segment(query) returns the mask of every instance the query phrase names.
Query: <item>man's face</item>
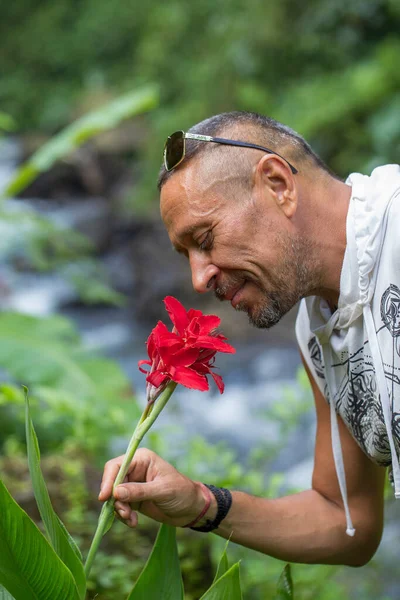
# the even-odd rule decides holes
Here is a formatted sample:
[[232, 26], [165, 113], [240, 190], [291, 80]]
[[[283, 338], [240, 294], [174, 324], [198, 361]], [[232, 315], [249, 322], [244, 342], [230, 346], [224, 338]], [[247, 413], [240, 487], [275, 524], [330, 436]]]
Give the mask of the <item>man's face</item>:
[[260, 328], [268, 328], [275, 324], [299, 299], [307, 282], [307, 273], [305, 267], [305, 249], [296, 235], [292, 225], [273, 200], [269, 202], [259, 198], [252, 190], [241, 190], [236, 186], [232, 195], [228, 194], [230, 187], [221, 177], [217, 178], [201, 169], [196, 169], [194, 160], [186, 167], [175, 172], [162, 188], [160, 201], [161, 215], [173, 246], [188, 258], [191, 267], [193, 288], [200, 294], [212, 289], [219, 300], [229, 300], [235, 309], [247, 312], [251, 323]]

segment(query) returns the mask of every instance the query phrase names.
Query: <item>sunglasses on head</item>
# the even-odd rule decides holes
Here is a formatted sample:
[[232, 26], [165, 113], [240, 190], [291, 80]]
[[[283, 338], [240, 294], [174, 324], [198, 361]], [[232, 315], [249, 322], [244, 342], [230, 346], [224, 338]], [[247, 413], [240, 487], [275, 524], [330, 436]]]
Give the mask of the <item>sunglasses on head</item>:
[[180, 130], [173, 133], [167, 138], [164, 149], [164, 164], [167, 171], [171, 171], [181, 163], [185, 157], [185, 139], [191, 139], [197, 141], [211, 142], [221, 144], [239, 147], [250, 148], [257, 149], [267, 153], [276, 155], [283, 159], [289, 166], [293, 174], [297, 174], [298, 170], [288, 161], [278, 153], [262, 146], [241, 141], [190, 133], [185, 132]]

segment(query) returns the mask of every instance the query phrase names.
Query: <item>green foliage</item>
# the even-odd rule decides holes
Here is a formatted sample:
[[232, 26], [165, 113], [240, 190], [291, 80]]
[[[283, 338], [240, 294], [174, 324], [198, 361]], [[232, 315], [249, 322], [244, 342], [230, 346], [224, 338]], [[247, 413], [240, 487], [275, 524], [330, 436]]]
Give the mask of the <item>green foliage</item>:
[[[67, 228], [54, 225], [50, 219], [39, 215], [27, 207], [21, 207], [14, 203], [4, 203], [4, 197], [15, 195], [22, 191], [41, 173], [46, 171], [58, 160], [62, 159], [97, 134], [114, 128], [123, 120], [140, 114], [153, 108], [158, 103], [158, 94], [155, 86], [149, 86], [119, 97], [107, 105], [87, 114], [70, 125], [37, 150], [26, 163], [21, 166], [6, 187], [2, 195], [3, 201], [0, 207], [0, 224], [2, 231], [0, 250], [0, 258], [6, 261], [16, 257], [23, 258], [28, 265], [42, 271], [57, 268], [60, 275], [64, 275], [75, 287], [82, 300], [89, 304], [94, 303], [107, 303], [121, 306], [125, 301], [124, 297], [109, 287], [105, 271], [91, 256], [94, 250], [93, 246], [86, 236]], [[0, 127], [12, 124], [11, 116], [7, 121], [5, 113], [0, 113]]]
[[32, 521], [12, 498], [0, 480], [0, 553], [2, 558], [0, 562], [0, 582], [14, 596], [15, 600], [35, 600], [39, 597], [43, 600], [64, 600], [68, 598], [75, 600], [80, 598], [71, 573], [58, 557], [51, 547]]
[[287, 439], [288, 434], [295, 428], [302, 416], [308, 412], [314, 405], [311, 389], [307, 375], [303, 367], [299, 367], [296, 377], [297, 386], [289, 385], [283, 385], [282, 390], [284, 401], [273, 403], [269, 408], [264, 411], [264, 417], [274, 422], [279, 431], [281, 439]]
[[225, 573], [229, 570], [229, 564], [227, 556], [227, 547], [230, 541], [226, 541], [225, 547], [220, 559], [214, 579], [213, 583], [214, 583]]
[[104, 304], [118, 306], [122, 306], [126, 304], [126, 297], [112, 289], [107, 283], [107, 275], [100, 263], [92, 259], [84, 258], [67, 266], [64, 272], [66, 277], [74, 286], [82, 302], [87, 305], [98, 304]]
[[0, 221], [2, 232], [0, 247], [0, 257], [3, 262], [16, 257], [25, 261], [28, 265], [40, 270], [46, 270], [57, 267], [64, 263], [90, 253], [93, 248], [91, 243], [86, 237], [79, 233], [56, 225], [46, 218], [26, 206], [22, 207], [14, 202], [1, 202], [0, 207]]
[[[214, 444], [208, 443], [205, 439], [200, 436], [194, 436], [189, 440], [185, 441], [185, 453], [181, 453], [173, 458], [178, 469], [186, 473], [192, 478], [196, 480], [201, 480], [208, 479], [214, 481], [216, 485], [229, 488], [239, 487], [244, 490], [248, 490], [257, 495], [262, 495], [266, 493], [263, 473], [259, 470], [253, 469], [248, 465], [243, 464], [238, 460], [237, 453], [231, 448], [222, 442]], [[268, 457], [264, 455], [264, 465]]]
[[213, 583], [211, 587], [201, 598], [201, 600], [242, 600], [242, 595], [240, 583], [239, 567], [239, 563], [236, 563], [230, 568], [218, 579]]
[[[71, 322], [60, 316], [41, 318], [10, 312], [3, 312], [0, 316], [0, 349], [0, 365], [4, 368], [16, 379], [23, 379], [29, 384], [47, 386], [54, 386], [58, 390], [78, 396], [93, 400], [105, 397], [111, 400], [114, 394], [130, 393], [127, 381], [116, 364], [103, 358], [95, 358], [79, 344], [79, 336]], [[100, 372], [105, 379], [105, 383], [98, 380]]]
[[86, 590], [86, 582], [82, 562], [82, 558], [79, 549], [54, 511], [40, 467], [40, 452], [37, 438], [30, 415], [29, 408], [28, 390], [24, 387], [26, 407], [26, 433], [28, 461], [36, 502], [49, 539], [56, 553], [68, 568], [74, 578], [80, 597], [84, 598]]
[[110, 288], [105, 271], [94, 258], [94, 246], [88, 238], [76, 231], [55, 224], [48, 218], [42, 216], [27, 206], [21, 206], [15, 202], [9, 202], [3, 201], [0, 205], [0, 226], [1, 230], [0, 253], [0, 259], [4, 262], [21, 262], [27, 267], [43, 272], [57, 269], [57, 274], [71, 283], [82, 300], [90, 304], [95, 302], [122, 305], [125, 301], [123, 296]]
[[294, 596], [293, 591], [293, 584], [291, 572], [291, 568], [290, 564], [286, 564], [284, 568], [278, 582], [277, 587], [277, 592], [274, 600], [293, 600]]
[[69, 154], [91, 138], [100, 133], [113, 128], [125, 119], [142, 113], [155, 107], [158, 101], [157, 90], [153, 87], [141, 89], [118, 98], [109, 104], [77, 120], [60, 133], [51, 138], [51, 140], [38, 149], [24, 165], [20, 167], [4, 191], [4, 196], [14, 196], [24, 189], [41, 173], [49, 170], [54, 163]]
[[135, 193], [134, 206], [155, 196], [155, 180], [165, 138], [172, 131], [189, 126], [213, 114], [232, 109], [253, 110], [281, 119], [307, 137], [328, 164], [343, 177], [353, 170], [367, 169], [378, 163], [396, 161], [400, 140], [397, 124], [386, 136], [388, 121], [396, 115], [395, 107], [400, 77], [396, 68], [399, 46], [400, 10], [393, 0], [345, 1], [314, 0], [300, 4], [291, 0], [269, 3], [257, 0], [244, 4], [238, 0], [203, 1], [189, 5], [181, 0], [166, 3], [156, 0], [149, 5], [139, 3], [135, 0], [109, 2], [92, 0], [77, 5], [71, 0], [56, 4], [48, 0], [37, 3], [22, 0], [11, 7], [0, 7], [0, 23], [3, 52], [0, 58], [2, 78], [0, 101], [4, 110], [18, 122], [23, 130], [40, 127], [52, 132], [69, 122], [83, 107], [154, 80], [160, 86], [162, 102], [146, 121], [149, 130], [141, 162], [143, 193]]
[[0, 600], [15, 600], [14, 598], [4, 587], [0, 585]]
[[130, 594], [127, 600], [146, 600], [149, 598], [163, 598], [166, 600], [183, 600], [184, 594], [175, 536], [176, 532], [175, 528], [162, 524], [160, 529], [151, 554], [140, 576]]
[[[105, 440], [109, 440], [111, 430], [114, 436], [127, 431], [127, 424], [138, 418], [140, 411], [134, 399], [129, 381], [115, 362], [97, 356], [82, 346], [79, 336], [72, 324], [65, 318], [58, 316], [40, 318], [5, 312], [0, 315], [0, 367], [8, 374], [12, 381], [22, 381], [32, 389], [32, 406], [40, 418], [40, 435], [46, 448], [59, 444], [67, 437], [74, 442], [76, 447], [92, 455], [96, 454], [99, 461], [105, 459], [107, 455]], [[20, 423], [24, 421], [24, 401], [21, 392], [9, 384], [0, 385], [0, 401], [1, 429], [8, 426], [10, 431], [18, 432]]]
[[[11, 497], [3, 483], [0, 480], [0, 548], [3, 557], [0, 566], [0, 586], [4, 584], [5, 588], [0, 588], [0, 593], [5, 599], [26, 600], [38, 598], [45, 600], [67, 598], [78, 600], [86, 596], [86, 579], [79, 551], [74, 541], [54, 511], [41, 470], [39, 445], [30, 415], [28, 389], [24, 388], [26, 411], [26, 432], [29, 468], [32, 480], [35, 497], [47, 534], [55, 551], [48, 545], [44, 537], [31, 520]], [[176, 529], [162, 524], [149, 558], [128, 598], [132, 600], [138, 600], [150, 597], [160, 597], [173, 600], [185, 598], [176, 542]], [[228, 569], [225, 546], [213, 584], [203, 597], [212, 600], [240, 600], [242, 596], [240, 588], [239, 563]], [[1, 513], [6, 513], [7, 517], [1, 517]]]
[[8, 132], [12, 131], [16, 128], [16, 124], [14, 120], [10, 115], [0, 111], [0, 130], [2, 130]]

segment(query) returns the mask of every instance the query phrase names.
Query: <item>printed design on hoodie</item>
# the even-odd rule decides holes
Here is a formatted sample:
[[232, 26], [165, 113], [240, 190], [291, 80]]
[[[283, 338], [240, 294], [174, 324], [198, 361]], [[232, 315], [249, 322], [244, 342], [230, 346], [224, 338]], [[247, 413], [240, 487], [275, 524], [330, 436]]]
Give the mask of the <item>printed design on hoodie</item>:
[[397, 450], [399, 450], [400, 442], [400, 413], [394, 411], [394, 400], [396, 392], [396, 385], [399, 385], [399, 376], [395, 374], [395, 354], [400, 357], [400, 288], [394, 284], [390, 284], [382, 296], [381, 301], [381, 317], [384, 324], [390, 333], [393, 339], [392, 344], [392, 369], [389, 377], [391, 384], [389, 391], [391, 400], [392, 420], [392, 429], [394, 436], [394, 440]]
[[[368, 340], [361, 347], [353, 353], [343, 352], [340, 361], [331, 366], [340, 373], [339, 379], [340, 384], [335, 394], [335, 407], [363, 451], [377, 463], [383, 466], [391, 465], [391, 455], [380, 397], [376, 381], [372, 358], [370, 354]], [[392, 409], [392, 430], [397, 451], [400, 451], [400, 412], [393, 412], [394, 398], [400, 396], [400, 289], [392, 283], [382, 294], [380, 306], [382, 325], [376, 332], [378, 337], [390, 335], [392, 350], [390, 363], [384, 361], [384, 368]], [[330, 403], [328, 388], [325, 379], [322, 351], [316, 336], [312, 336], [308, 343], [309, 354], [317, 375], [324, 382], [324, 395]]]
[[317, 375], [322, 379], [325, 379], [324, 370], [324, 366], [322, 356], [322, 352], [318, 342], [314, 335], [308, 342], [308, 351]]
[[394, 339], [400, 336], [400, 289], [392, 283], [385, 291], [381, 299], [381, 317], [383, 322], [391, 334]]

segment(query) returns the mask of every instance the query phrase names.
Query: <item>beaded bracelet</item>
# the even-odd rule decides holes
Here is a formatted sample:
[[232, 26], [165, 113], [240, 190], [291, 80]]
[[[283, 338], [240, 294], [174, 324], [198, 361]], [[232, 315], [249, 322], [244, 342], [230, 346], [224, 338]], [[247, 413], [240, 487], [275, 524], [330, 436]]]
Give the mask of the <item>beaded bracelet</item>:
[[201, 527], [189, 527], [195, 531], [204, 532], [209, 532], [214, 530], [218, 528], [221, 522], [227, 515], [231, 507], [232, 503], [232, 497], [231, 493], [228, 489], [224, 488], [220, 488], [209, 484], [204, 484], [213, 494], [216, 499], [217, 505], [217, 512], [216, 516], [214, 520], [207, 520], [205, 525]]

